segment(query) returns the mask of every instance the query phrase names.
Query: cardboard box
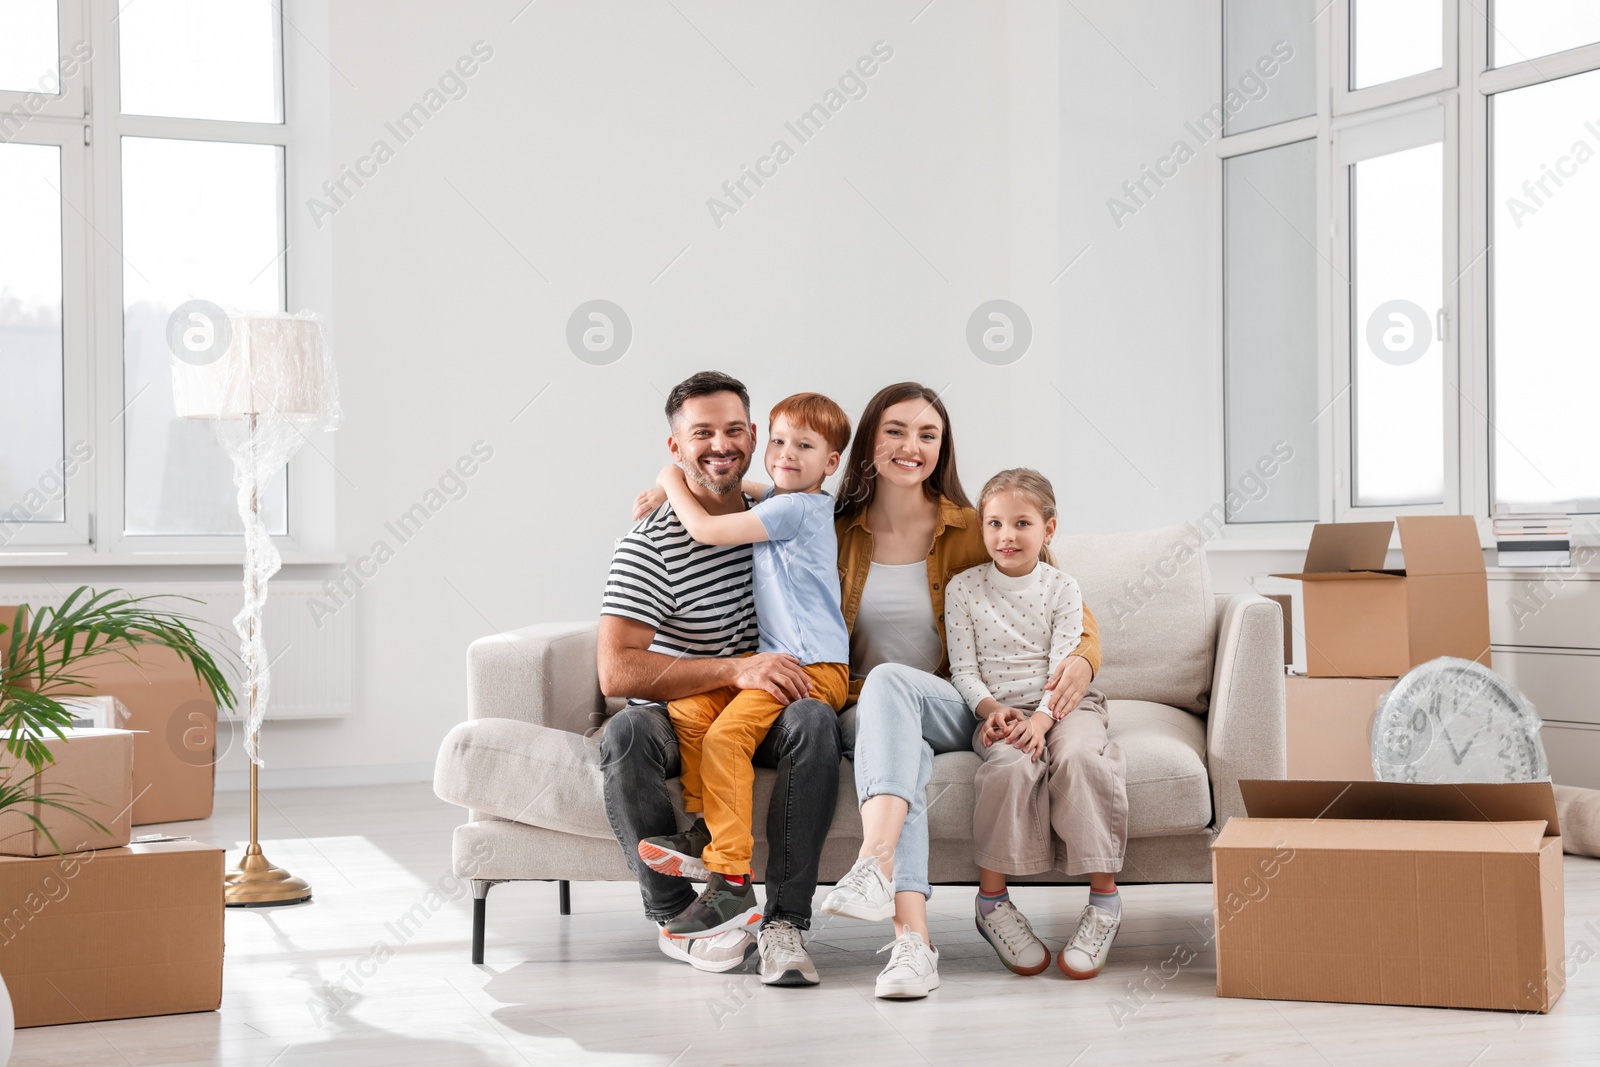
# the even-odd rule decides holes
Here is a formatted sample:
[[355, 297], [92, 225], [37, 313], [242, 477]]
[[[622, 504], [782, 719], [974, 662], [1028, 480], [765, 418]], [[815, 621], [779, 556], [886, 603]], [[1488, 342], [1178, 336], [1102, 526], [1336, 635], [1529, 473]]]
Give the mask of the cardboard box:
[[[134, 735], [125, 729], [71, 729], [64, 731], [64, 738], [46, 741], [55, 762], [45, 767], [29, 785], [33, 796], [46, 796], [68, 805], [104, 825], [103, 831], [71, 813], [37, 802], [0, 811], [0, 855], [25, 856], [55, 855], [59, 852], [127, 846], [131, 837]], [[19, 781], [32, 773], [27, 764], [6, 753], [0, 759], [10, 780]], [[26, 811], [37, 817], [55, 838], [55, 844], [27, 817]]]
[[224, 851], [220, 848], [182, 840], [35, 859], [0, 858], [0, 970], [9, 989], [18, 1027], [214, 1010], [219, 1006], [222, 988]]
[[1287, 777], [1291, 779], [1375, 781], [1371, 750], [1371, 737], [1376, 708], [1381, 697], [1397, 680], [1393, 678], [1314, 678], [1293, 674], [1286, 679]]
[[1490, 664], [1486, 573], [1475, 521], [1469, 516], [1413, 516], [1398, 519], [1405, 568], [1392, 570], [1383, 569], [1392, 526], [1391, 522], [1316, 524], [1302, 573], [1273, 575], [1302, 582], [1308, 675], [1315, 677], [1397, 677], [1420, 664], [1444, 655]]
[[1213, 845], [1218, 995], [1228, 997], [1537, 1011], [1549, 1011], [1564, 990], [1562, 849], [1552, 786], [1548, 783], [1446, 785], [1364, 782], [1256, 781], [1239, 783], [1248, 816], [1229, 819]]
[[128, 708], [127, 729], [139, 731], [134, 744], [134, 792], [133, 825], [209, 818], [213, 809], [218, 707], [187, 663], [166, 647], [139, 647], [132, 662], [113, 655], [89, 663], [76, 673], [87, 680], [87, 689], [93, 693], [117, 696]]

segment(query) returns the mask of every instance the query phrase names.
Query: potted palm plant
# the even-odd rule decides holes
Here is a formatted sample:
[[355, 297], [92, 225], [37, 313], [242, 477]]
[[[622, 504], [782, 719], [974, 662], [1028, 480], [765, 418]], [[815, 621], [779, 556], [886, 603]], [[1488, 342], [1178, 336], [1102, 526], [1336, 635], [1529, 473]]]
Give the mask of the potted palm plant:
[[195, 630], [206, 625], [196, 618], [158, 606], [158, 602], [194, 599], [170, 596], [133, 596], [120, 589], [98, 591], [79, 586], [58, 607], [44, 607], [35, 612], [23, 604], [11, 620], [0, 619], [0, 737], [10, 758], [0, 770], [0, 811], [18, 806], [59, 852], [59, 846], [35, 813], [35, 803], [66, 811], [91, 824], [95, 821], [73, 806], [70, 792], [37, 793], [38, 778], [52, 762], [50, 739], [62, 740], [73, 715], [59, 698], [86, 691], [88, 680], [81, 672], [88, 665], [109, 655], [132, 660], [141, 646], [164, 646], [187, 662], [221, 708], [233, 708], [234, 700], [225, 676]]

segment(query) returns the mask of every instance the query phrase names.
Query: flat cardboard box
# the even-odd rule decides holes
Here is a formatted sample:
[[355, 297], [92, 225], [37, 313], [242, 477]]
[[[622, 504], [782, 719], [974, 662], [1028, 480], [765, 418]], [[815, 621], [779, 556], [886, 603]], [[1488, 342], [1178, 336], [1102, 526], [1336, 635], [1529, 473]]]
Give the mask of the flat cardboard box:
[[218, 707], [187, 663], [165, 647], [144, 646], [135, 651], [133, 661], [112, 654], [86, 664], [77, 674], [87, 680], [87, 692], [117, 696], [128, 708], [127, 729], [142, 731], [135, 738], [133, 825], [209, 818], [213, 809]]
[[9, 989], [18, 1027], [216, 1010], [222, 992], [224, 851], [218, 848], [183, 839], [36, 859], [0, 858], [0, 970]]
[[1249, 780], [1239, 783], [1247, 815], [1230, 819], [1213, 844], [1218, 996], [1548, 1012], [1565, 988], [1562, 846], [1552, 786], [1541, 783], [1438, 785], [1402, 783]]
[[1384, 563], [1393, 524], [1388, 522], [1316, 524], [1302, 573], [1273, 575], [1302, 582], [1308, 675], [1315, 677], [1398, 677], [1420, 664], [1444, 655], [1490, 664], [1486, 571], [1475, 522], [1470, 516], [1410, 516], [1397, 520], [1405, 568], [1385, 570]]
[[[103, 830], [69, 812], [37, 802], [0, 811], [0, 855], [40, 856], [127, 845], [131, 837], [131, 812], [133, 805], [134, 734], [124, 729], [67, 729], [63, 739], [49, 738], [46, 743], [54, 759], [29, 785], [33, 796], [46, 796], [70, 806], [105, 826]], [[0, 757], [6, 777], [15, 782], [32, 774], [27, 764], [5, 752]], [[55, 844], [23, 812], [34, 814], [54, 838]]]
[[128, 709], [116, 696], [63, 696], [59, 701], [73, 717], [73, 726], [81, 728], [123, 728], [129, 716]]
[[1375, 781], [1371, 750], [1371, 735], [1378, 701], [1397, 680], [1393, 678], [1315, 678], [1293, 674], [1286, 679], [1287, 777], [1291, 779]]

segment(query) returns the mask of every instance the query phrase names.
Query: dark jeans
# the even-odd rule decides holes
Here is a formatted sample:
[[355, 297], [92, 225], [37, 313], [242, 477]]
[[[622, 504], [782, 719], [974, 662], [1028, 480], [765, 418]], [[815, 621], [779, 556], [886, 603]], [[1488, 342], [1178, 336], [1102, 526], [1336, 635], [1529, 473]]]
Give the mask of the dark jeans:
[[[840, 760], [838, 713], [821, 701], [806, 699], [787, 705], [753, 756], [753, 764], [779, 772], [767, 816], [766, 923], [780, 918], [808, 930], [821, 852], [836, 806]], [[602, 736], [604, 795], [608, 817], [628, 864], [640, 884], [647, 916], [659, 922], [672, 918], [697, 898], [693, 884], [686, 879], [659, 874], [644, 864], [636, 851], [640, 838], [677, 833], [678, 826], [666, 781], [681, 774], [678, 741], [663, 703], [627, 707], [610, 719]]]

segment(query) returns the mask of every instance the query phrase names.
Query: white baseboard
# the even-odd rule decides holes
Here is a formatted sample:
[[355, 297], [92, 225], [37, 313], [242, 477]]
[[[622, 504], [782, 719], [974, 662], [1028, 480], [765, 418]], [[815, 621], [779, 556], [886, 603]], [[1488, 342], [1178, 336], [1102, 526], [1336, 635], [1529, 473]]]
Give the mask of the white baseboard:
[[[274, 768], [269, 765], [260, 771], [260, 783], [263, 789], [337, 787], [429, 782], [433, 779], [434, 766], [433, 762], [303, 768]], [[214, 784], [217, 792], [242, 792], [248, 789], [248, 770], [218, 770]]]

